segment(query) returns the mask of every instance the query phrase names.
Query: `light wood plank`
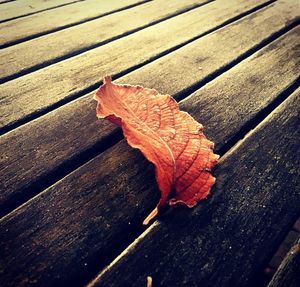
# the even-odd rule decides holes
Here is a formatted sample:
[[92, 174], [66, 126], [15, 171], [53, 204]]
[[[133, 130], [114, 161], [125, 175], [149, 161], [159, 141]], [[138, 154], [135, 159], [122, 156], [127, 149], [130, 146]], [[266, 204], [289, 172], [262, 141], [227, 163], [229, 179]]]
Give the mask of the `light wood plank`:
[[[116, 129], [105, 121], [97, 121], [95, 115], [95, 103], [91, 94], [62, 107], [14, 131], [7, 134], [1, 138], [3, 149], [1, 161], [1, 179], [3, 187], [0, 199], [1, 206], [0, 210], [4, 213], [18, 202], [23, 202], [24, 198], [28, 198], [50, 180], [54, 173], [63, 174], [65, 169], [78, 160], [83, 160], [81, 155], [88, 156], [91, 150], [101, 148], [102, 144], [112, 140], [111, 136]], [[280, 4], [272, 7], [251, 15], [236, 23], [207, 36], [175, 52], [136, 71], [121, 79], [121, 81], [157, 88], [160, 92], [175, 95], [207, 77], [223, 66], [227, 64], [271, 34], [285, 26], [290, 16], [290, 22], [294, 17], [286, 4], [284, 9]], [[298, 74], [292, 73], [297, 65], [296, 51], [292, 50], [293, 58], [288, 58], [287, 74], [278, 82], [283, 84], [282, 89], [291, 81], [290, 74], [294, 80]], [[249, 36], [249, 30], [256, 32]], [[183, 72], [186, 76], [178, 78]], [[226, 41], [226, 50], [222, 47]], [[283, 13], [285, 8], [287, 14]]]
[[108, 1], [102, 0], [87, 0], [85, 1], [76, 3], [40, 13], [6, 22], [0, 24], [0, 47], [5, 47], [5, 46], [20, 42], [27, 39], [36, 37], [52, 31], [58, 30], [71, 25], [99, 17], [115, 10], [131, 6], [131, 5], [145, 2], [140, 0], [122, 0], [124, 1], [112, 0]]
[[0, 0], [0, 4], [4, 4], [10, 2], [17, 1], [15, 0]]
[[[153, 167], [135, 150], [130, 148], [122, 141], [62, 180], [5, 218], [0, 222], [1, 236], [0, 247], [4, 254], [0, 259], [0, 266], [4, 271], [3, 282], [17, 285], [26, 277], [44, 286], [52, 286], [56, 284], [67, 285], [76, 282], [80, 284], [83, 277], [89, 278], [116, 256], [141, 230], [142, 219], [154, 208], [159, 196], [155, 181]], [[255, 118], [260, 111], [280, 97], [279, 92], [285, 89], [298, 73], [294, 57], [298, 55], [294, 48], [300, 31], [295, 29], [221, 76], [184, 101], [180, 108], [190, 107], [192, 115], [206, 126], [206, 134], [218, 144], [218, 149], [222, 148], [222, 144], [231, 132], [235, 134]], [[85, 118], [78, 118], [78, 114], [74, 114], [73, 130], [82, 127], [81, 136], [77, 139], [70, 139], [67, 131], [61, 130], [67, 128], [63, 116], [70, 113], [65, 111], [60, 122], [60, 130], [52, 126], [57, 132], [54, 141], [63, 138], [66, 146], [69, 142], [71, 147], [83, 144], [92, 134], [89, 125], [84, 126]], [[172, 85], [170, 74], [177, 71], [171, 71], [166, 64], [152, 63], [152, 76], [156, 70], [161, 82], [158, 91], [165, 81]], [[137, 71], [126, 76], [126, 81], [139, 80], [135, 74], [140, 73], [139, 83], [147, 82], [144, 73]], [[183, 218], [190, 218], [194, 213], [198, 213], [199, 209], [184, 210]], [[292, 175], [291, 169], [280, 168], [279, 170], [288, 174], [285, 184]], [[44, 158], [46, 152], [40, 149], [37, 158]], [[49, 152], [53, 158], [59, 156], [57, 152], [52, 152], [50, 143]], [[200, 114], [197, 108], [200, 104], [207, 107]], [[289, 193], [290, 198], [281, 202], [293, 202], [293, 193]], [[287, 144], [280, 146], [285, 148], [294, 143], [291, 139]], [[215, 108], [217, 99], [219, 105], [227, 109]], [[219, 176], [217, 181], [221, 183], [226, 179]], [[202, 97], [202, 89], [206, 89], [206, 97]], [[222, 35], [228, 34], [228, 29], [223, 29]], [[50, 122], [45, 120], [45, 127], [51, 126]], [[11, 142], [19, 139], [11, 137]], [[95, 120], [96, 125], [101, 122]], [[97, 132], [95, 136], [101, 136]]]
[[50, 0], [52, 1], [44, 0], [20, 0], [16, 1], [8, 2], [7, 5], [1, 7], [0, 20], [1, 21], [7, 20], [18, 17], [24, 16], [30, 14], [36, 13], [44, 10], [59, 7], [65, 5], [74, 3], [79, 2], [85, 0]]
[[[60, 59], [64, 59], [87, 49], [90, 49], [113, 38], [126, 34], [130, 34], [130, 32], [176, 14], [183, 12], [198, 6], [204, 4], [204, 0], [197, 1], [193, 0], [182, 1], [178, 0], [167, 1], [163, 0], [157, 0], [129, 9], [101, 18], [66, 29], [9, 47], [2, 51], [0, 57], [0, 82], [9, 79], [14, 75], [17, 76], [21, 75], [25, 72], [41, 66], [46, 66]], [[229, 3], [225, 3], [223, 9], [227, 10], [241, 1], [229, 1]], [[212, 7], [202, 11], [202, 15], [209, 17], [206, 13], [210, 11], [210, 14], [214, 12], [215, 3]], [[34, 53], [31, 52], [34, 45]]]
[[[102, 76], [106, 74], [116, 74], [121, 73], [130, 67], [139, 65], [144, 62], [181, 43], [189, 40], [227, 20], [228, 14], [233, 17], [250, 7], [256, 6], [258, 2], [248, 1], [235, 8], [228, 9], [221, 21], [218, 13], [212, 13], [212, 19], [197, 17], [197, 13], [201, 14], [203, 9], [208, 6], [200, 7], [199, 11], [195, 10], [143, 30], [134, 34], [54, 65], [1, 85], [0, 90], [0, 99], [2, 103], [0, 107], [0, 129], [6, 129], [27, 117], [29, 118], [59, 102], [72, 98], [98, 83]], [[278, 27], [285, 27], [298, 16], [295, 3], [288, 1], [283, 1], [270, 5], [264, 13], [258, 13], [253, 22], [258, 28], [265, 20], [271, 28], [263, 31], [259, 39], [263, 39], [277, 30]], [[246, 44], [239, 46], [235, 46], [236, 33], [241, 33], [233, 28], [231, 33], [221, 41], [228, 41], [228, 55], [233, 59], [239, 54], [244, 52], [252, 45], [256, 45], [256, 38], [253, 34], [243, 35]], [[214, 60], [210, 63], [209, 57], [204, 56], [205, 63], [210, 69], [213, 65], [220, 67], [219, 62]], [[217, 42], [206, 53], [218, 54], [219, 50], [215, 47], [221, 44]], [[202, 42], [195, 41], [193, 45], [211, 45], [207, 39]], [[199, 72], [197, 66], [193, 64], [193, 68], [187, 70], [202, 74], [204, 70]], [[286, 9], [287, 13], [275, 17], [281, 9]], [[252, 21], [250, 17], [245, 26], [251, 25]], [[15, 89], [16, 85], [19, 89]]]
[[299, 152], [300, 122], [298, 115], [300, 104], [300, 88], [285, 102], [264, 122], [230, 152], [222, 161], [216, 169], [217, 183], [213, 189], [213, 195], [207, 200], [192, 210], [185, 208], [177, 208], [169, 213], [158, 222], [144, 235], [139, 238], [89, 286], [142, 286], [147, 276], [152, 276], [154, 286], [256, 286], [256, 277], [279, 244], [282, 238], [292, 225], [300, 212], [299, 176], [298, 169], [300, 162]]

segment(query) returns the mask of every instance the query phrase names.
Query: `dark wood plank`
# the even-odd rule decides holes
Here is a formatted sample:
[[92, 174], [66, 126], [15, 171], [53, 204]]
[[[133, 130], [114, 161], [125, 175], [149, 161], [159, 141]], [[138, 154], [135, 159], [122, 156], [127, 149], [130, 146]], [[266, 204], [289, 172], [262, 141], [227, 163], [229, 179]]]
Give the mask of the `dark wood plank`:
[[268, 264], [267, 270], [265, 270], [267, 274], [265, 275], [269, 276], [269, 282], [274, 274], [281, 264], [288, 253], [289, 252], [299, 236], [299, 232], [295, 230], [290, 230], [286, 236], [282, 241], [282, 242], [272, 257], [272, 258]]
[[[15, 74], [19, 75], [26, 71], [30, 71], [35, 67], [45, 66], [51, 64], [59, 59], [64, 59], [84, 51], [92, 49], [109, 40], [142, 28], [153, 23], [189, 10], [204, 4], [204, 0], [200, 1], [190, 0], [186, 1], [174, 0], [172, 1], [156, 0], [113, 14], [78, 25], [41, 37], [10, 47], [2, 51], [0, 58], [0, 62], [3, 62], [3, 66], [0, 66], [1, 71], [0, 76], [4, 80], [8, 79]], [[231, 3], [223, 5], [226, 11], [229, 6], [236, 5], [238, 1], [228, 1]], [[35, 54], [31, 53], [33, 45], [35, 48]], [[202, 11], [204, 14], [207, 10]]]
[[[43, 69], [6, 83], [0, 86], [0, 99], [2, 103], [0, 107], [0, 129], [12, 126], [26, 118], [37, 117], [36, 113], [49, 109], [94, 89], [99, 85], [101, 77], [106, 74], [114, 75], [123, 73], [148, 61], [154, 59], [171, 50], [175, 47], [198, 36], [223, 23], [227, 20], [240, 14], [260, 4], [266, 0], [257, 0], [249, 2], [240, 2], [240, 5], [228, 7], [223, 13], [219, 2], [219, 8], [213, 7], [219, 13], [210, 13], [210, 18], [199, 17], [205, 7], [183, 14], [133, 34], [129, 36], [110, 43]], [[285, 26], [286, 21], [294, 19], [297, 15], [294, 4], [282, 2], [272, 7], [256, 18], [255, 25], [260, 25], [269, 15], [279, 13], [282, 8], [283, 12], [278, 21], [272, 17], [267, 23], [274, 22], [274, 28], [270, 30], [257, 27], [265, 32], [260, 36], [247, 37], [245, 45], [256, 44], [256, 39], [262, 39], [276, 30]], [[240, 49], [236, 47], [236, 51], [228, 50], [230, 57], [234, 58], [236, 53], [243, 51], [244, 45]], [[231, 42], [235, 35], [230, 34], [222, 40]], [[194, 45], [202, 45], [197, 40]], [[215, 53], [219, 53], [217, 49], [213, 47]], [[237, 33], [234, 28], [229, 30]], [[16, 85], [23, 88], [16, 89]]]
[[282, 262], [268, 286], [269, 287], [296, 287], [299, 285], [300, 279], [300, 272], [299, 274], [300, 266], [300, 238], [298, 238], [293, 246]]
[[1, 7], [0, 21], [8, 20], [14, 18], [23, 16], [43, 11], [48, 9], [52, 9], [58, 7], [78, 2], [85, 0], [50, 0], [52, 1], [44, 0], [19, 0], [17, 1], [12, 1], [8, 3], [5, 6]]
[[[113, 134], [117, 129], [103, 121], [97, 121], [95, 115], [95, 103], [91, 94], [62, 107], [2, 137], [1, 173], [2, 191], [0, 199], [2, 214], [12, 209], [66, 174], [101, 150], [103, 145], [107, 147], [107, 142], [114, 140]], [[175, 95], [188, 88], [211, 77], [213, 73], [253, 47], [278, 29], [285, 27], [286, 23], [294, 18], [293, 13], [286, 4], [287, 16], [282, 5], [276, 5], [258, 13], [248, 16], [239, 22], [206, 36], [191, 44], [120, 79], [120, 81], [157, 88], [160, 92]], [[279, 73], [275, 76], [281, 80], [274, 82], [274, 92], [283, 89], [297, 77], [297, 62], [296, 51], [292, 49], [287, 55], [281, 54], [287, 63], [278, 62], [275, 55], [274, 61], [267, 64]], [[284, 75], [277, 69], [283, 65], [287, 71]], [[294, 45], [295, 36], [291, 36], [291, 45]], [[267, 95], [265, 104], [273, 99]], [[178, 78], [184, 71], [185, 76]], [[268, 65], [262, 71], [268, 70]], [[243, 123], [242, 117], [238, 122]], [[256, 31], [250, 35], [249, 31]]]
[[300, 89], [289, 98], [252, 132], [229, 152], [221, 161], [215, 172], [217, 183], [212, 191], [212, 196], [207, 200], [192, 210], [184, 208], [177, 208], [155, 223], [94, 280], [89, 286], [142, 286], [147, 276], [152, 276], [154, 286], [256, 286], [255, 279], [257, 274], [272, 255], [275, 249], [280, 243], [283, 237], [292, 225], [300, 212], [299, 175], [298, 170], [300, 162], [299, 152], [300, 122], [298, 114], [300, 106]]
[[[107, 1], [91, 0], [84, 0], [86, 1], [79, 2], [69, 5], [46, 11], [40, 13], [6, 22], [0, 24], [0, 47], [2, 47], [41, 35], [51, 31], [58, 30], [65, 27], [86, 21], [90, 19], [96, 18], [118, 9], [124, 8], [145, 1], [135, 0], [126, 0], [122, 1], [114, 0]], [[46, 17], [47, 21], [44, 21]]]
[[[3, 252], [0, 258], [0, 270], [4, 270], [2, 278], [4, 286], [17, 285], [25, 279], [36, 280], [38, 285], [47, 286], [81, 283], [83, 279], [91, 277], [117, 255], [141, 231], [143, 218], [154, 208], [159, 196], [152, 167], [136, 150], [128, 148], [127, 144], [123, 141], [103, 153], [1, 220], [0, 225], [0, 248]], [[236, 133], [278, 97], [284, 97], [280, 92], [289, 86], [288, 78], [292, 81], [298, 72], [294, 57], [298, 55], [293, 47], [298, 39], [299, 29], [295, 29], [221, 76], [205, 87], [207, 94], [216, 99], [223, 98], [223, 103], [219, 99], [219, 104], [227, 109], [215, 109], [215, 104], [210, 104], [210, 96], [202, 99], [209, 107], [199, 113], [196, 107], [201, 103], [201, 95], [198, 99], [197, 93], [185, 100], [190, 102], [191, 114], [206, 125], [206, 134], [217, 143], [220, 150], [227, 133]], [[170, 71], [166, 65], [162, 65], [156, 77], [161, 77], [161, 83], [170, 80], [166, 73]], [[261, 77], [259, 82], [252, 79], [257, 75]], [[141, 83], [146, 76], [141, 72]], [[70, 142], [76, 146], [79, 139]], [[234, 99], [239, 92], [239, 101]], [[241, 102], [248, 102], [248, 105], [240, 105]], [[81, 127], [85, 119], [80, 118]], [[75, 122], [74, 129], [80, 125]], [[57, 138], [66, 137], [58, 134]], [[167, 70], [163, 74], [163, 66]], [[84, 139], [84, 129], [81, 137]], [[220, 124], [214, 125], [215, 120]], [[277, 80], [281, 74], [281, 81]], [[57, 155], [53, 152], [52, 157]]]

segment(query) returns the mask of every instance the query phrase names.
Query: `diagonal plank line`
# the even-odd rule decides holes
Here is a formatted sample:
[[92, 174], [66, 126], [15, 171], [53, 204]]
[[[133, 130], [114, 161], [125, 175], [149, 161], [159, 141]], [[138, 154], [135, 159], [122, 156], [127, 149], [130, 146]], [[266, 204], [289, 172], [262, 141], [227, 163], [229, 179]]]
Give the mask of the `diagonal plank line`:
[[0, 45], [0, 49], [6, 48], [17, 44], [37, 38], [55, 32], [75, 26], [81, 24], [97, 19], [128, 9], [144, 4], [154, 0], [143, 0], [143, 1], [136, 3], [120, 8], [116, 9], [112, 11], [101, 14], [97, 16], [90, 17], [90, 18], [79, 21], [69, 24], [52, 29], [42, 32], [38, 33], [19, 39], [8, 42], [4, 44]]
[[297, 276], [297, 269], [299, 268], [300, 256], [300, 236], [299, 232], [297, 238], [296, 238], [292, 245], [290, 249], [284, 257], [282, 261], [272, 278], [267, 287], [271, 287], [288, 286], [286, 285], [293, 286], [297, 286], [296, 281], [299, 280], [299, 272]]
[[[0, 212], [0, 217], [5, 217], [35, 196], [38, 195], [51, 186], [66, 176], [91, 160], [96, 156], [102, 153], [119, 142], [124, 138], [120, 129], [118, 129], [114, 132], [106, 137], [104, 141], [100, 141], [74, 158], [62, 163], [49, 173], [46, 175], [42, 175], [29, 185], [24, 187], [23, 196], [12, 202], [9, 202]], [[298, 77], [290, 86], [279, 94], [273, 102], [263, 109], [248, 123], [240, 129], [230, 141], [219, 149], [215, 151], [222, 156], [260, 122], [273, 110], [278, 106], [295, 90], [296, 90], [300, 83], [300, 78]], [[250, 56], [283, 35], [297, 25], [293, 22], [291, 26], [285, 28], [277, 32], [267, 39], [263, 41], [264, 45], [258, 44], [255, 49], [251, 49], [251, 53], [246, 53], [247, 55], [234, 64], [228, 65], [227, 69], [219, 73], [216, 73], [214, 77], [209, 77], [205, 81], [206, 84], [213, 80]], [[200, 89], [204, 84], [202, 80], [196, 89], [193, 85], [193, 89], [187, 89], [183, 92], [175, 95], [176, 100], [180, 101], [187, 97], [198, 89]]]
[[[99, 274], [95, 280], [91, 281], [88, 286], [92, 286], [92, 283], [113, 266], [117, 262], [131, 250], [137, 244], [146, 237], [149, 232], [155, 227], [160, 224], [159, 221], [155, 221], [150, 225], [146, 228], [143, 226], [134, 232], [133, 233], [134, 237], [130, 238], [126, 238], [126, 242], [124, 242], [124, 246], [121, 246], [122, 249], [116, 250], [116, 252], [110, 253], [111, 257], [108, 260], [108, 262], [101, 262], [101, 266], [98, 263], [90, 267], [91, 269], [92, 267], [91, 274]], [[285, 101], [292, 94], [294, 90], [296, 90], [295, 84], [293, 84], [281, 93], [287, 94]], [[279, 104], [269, 113], [271, 114], [266, 115], [264, 119], [256, 125], [253, 125], [253, 133], [260, 125], [264, 124], [265, 119], [273, 115], [271, 113], [277, 108], [281, 105]], [[240, 144], [239, 139], [232, 147], [231, 149], [222, 156], [221, 161], [223, 161], [233, 150], [237, 148]], [[6, 220], [6, 216], [0, 220], [1, 223]], [[32, 198], [27, 204], [35, 198]], [[247, 133], [247, 138], [249, 135]]]
[[3, 4], [16, 1], [17, 0], [2, 0], [4, 1], [0, 2], [0, 4]]
[[[257, 115], [245, 131], [243, 126], [239, 133], [243, 131], [243, 136], [240, 138], [235, 139], [235, 140], [230, 147], [226, 147], [226, 151], [223, 147], [215, 151], [221, 156], [220, 159], [219, 164], [225, 161], [227, 157], [240, 147], [245, 141], [271, 118], [281, 106], [297, 89], [300, 85], [300, 77], [288, 87], [288, 88], [281, 92], [281, 94], [277, 97], [281, 100], [276, 100], [271, 103], [264, 109], [269, 111], [265, 111], [262, 116], [261, 114]], [[132, 242], [118, 254], [116, 254], [110, 263], [99, 271], [98, 275], [91, 281], [87, 285], [87, 287], [92, 287], [105, 273], [109, 271], [111, 267], [133, 250], [137, 244], [144, 239], [151, 230], [161, 224], [159, 220], [156, 220], [153, 222], [144, 229], [138, 237], [132, 239]], [[161, 215], [165, 213], [162, 211]], [[218, 197], [218, 194], [214, 195]]]
[[279, 94], [274, 101], [271, 102], [268, 106], [263, 109], [251, 120], [250, 120], [248, 124], [244, 125], [238, 133], [241, 136], [235, 137], [230, 146], [224, 145], [216, 151], [221, 155], [219, 163], [221, 163], [233, 152], [249, 137], [268, 120], [272, 116], [276, 109], [280, 108], [280, 107], [300, 86], [300, 76], [295, 81], [291, 83], [288, 87]]
[[267, 118], [269, 114], [270, 114], [286, 100], [287, 100], [290, 95], [300, 86], [300, 76], [293, 82], [284, 90], [267, 106], [258, 112], [256, 116], [243, 126], [241, 130], [240, 130], [225, 144], [218, 150], [218, 152], [221, 156], [225, 156], [230, 150], [252, 130], [256, 128], [262, 122]]
[[293, 22], [284, 28], [276, 32], [269, 37], [265, 39], [252, 48], [251, 48], [243, 54], [239, 56], [234, 60], [226, 65], [215, 71], [194, 85], [188, 87], [175, 95], [176, 99], [180, 101], [189, 95], [213, 80], [244, 60], [256, 52], [269, 44], [278, 38], [299, 25], [300, 23], [300, 16], [297, 20]]
[[[155, 25], [172, 18], [188, 12], [201, 7], [205, 5], [215, 1], [216, 0], [208, 0], [208, 1], [186, 8], [178, 12], [178, 11], [172, 14], [150, 23], [127, 31], [118, 35], [105, 40], [100, 42], [78, 50], [71, 52], [59, 57], [53, 58], [55, 59], [48, 60], [40, 64], [35, 65], [31, 67], [18, 72], [0, 79], [0, 84], [4, 83], [17, 78], [49, 66], [70, 58], [81, 54], [109, 43], [127, 36], [149, 27]], [[276, 1], [278, 0], [271, 0]], [[150, 1], [145, 1], [148, 2]]]
[[[104, 262], [100, 262], [100, 264], [98, 264], [99, 262], [92, 261], [95, 263], [92, 267], [90, 265], [89, 268], [91, 268], [90, 274], [94, 273], [99, 272], [99, 268], [101, 270], [107, 263], [108, 265], [110, 261], [114, 259], [114, 257], [118, 255], [125, 247], [136, 238], [140, 235], [139, 234], [144, 230], [139, 230], [139, 233], [131, 234], [133, 236], [129, 236], [125, 238], [124, 242], [122, 242], [122, 246], [118, 246], [118, 250], [114, 250], [113, 254], [109, 254], [110, 258], [109, 258]], [[45, 194], [47, 192], [45, 191], [41, 193]], [[98, 270], [94, 270], [97, 268], [98, 268]], [[102, 265], [103, 263], [104, 265], [104, 266]], [[287, 86], [286, 84], [285, 86]], [[276, 96], [278, 96], [277, 94]], [[27, 204], [29, 204], [28, 202]], [[290, 85], [289, 86], [290, 88]]]
[[154, 228], [160, 224], [158, 220], [155, 220], [154, 222], [150, 224], [147, 228], [145, 228], [143, 232], [119, 254], [101, 271], [100, 269], [99, 271], [100, 273], [92, 280], [85, 286], [87, 287], [92, 287], [99, 279], [105, 273], [115, 264], [125, 256], [142, 240], [147, 237], [147, 236], [152, 230]]
[[[112, 146], [118, 143], [124, 138], [121, 129], [117, 129], [106, 138], [102, 141], [97, 142], [97, 144], [88, 149], [74, 158], [67, 161], [65, 161], [50, 172], [37, 178], [27, 186], [24, 186], [23, 190], [27, 196], [18, 197], [18, 199], [12, 202], [8, 202], [0, 211], [0, 220], [18, 207], [22, 205], [35, 196], [40, 194], [41, 192], [54, 184], [79, 168], [84, 164], [88, 162], [98, 155], [109, 149]], [[34, 186], [36, 188], [31, 188]]]
[[[86, 1], [84, 0], [75, 0], [72, 2], [61, 4], [56, 6], [43, 9], [30, 13], [29, 13], [22, 15], [5, 19], [0, 21], [0, 24], [6, 22], [17, 19], [32, 15], [37, 14], [41, 12], [42, 12], [46, 11], [51, 10], [65, 6], [79, 2]], [[3, 2], [5, 3], [10, 2], [12, 1], [6, 1], [8, 2]], [[11, 0], [13, 1], [15, 0]]]
[[[223, 23], [182, 43], [164, 51], [138, 64], [126, 69], [119, 73], [112, 75], [112, 78], [115, 80], [146, 65], [155, 61], [197, 40], [241, 19], [266, 7], [277, 1], [278, 0], [271, 0], [267, 2], [257, 6], [223, 22]], [[98, 81], [90, 86], [78, 92], [72, 94], [58, 101], [57, 102], [39, 110], [31, 113], [21, 119], [0, 128], [0, 136], [29, 122], [54, 110], [95, 90], [102, 84], [102, 81]], [[228, 69], [241, 61], [254, 52], [290, 30], [300, 23], [300, 20], [292, 23], [263, 41], [244, 54], [242, 55], [233, 62], [224, 67], [224, 71], [221, 68], [216, 74], [212, 74], [200, 82], [193, 86], [188, 88], [182, 92], [182, 95], [177, 95], [178, 99], [182, 99], [186, 96], [224, 72], [227, 68]]]

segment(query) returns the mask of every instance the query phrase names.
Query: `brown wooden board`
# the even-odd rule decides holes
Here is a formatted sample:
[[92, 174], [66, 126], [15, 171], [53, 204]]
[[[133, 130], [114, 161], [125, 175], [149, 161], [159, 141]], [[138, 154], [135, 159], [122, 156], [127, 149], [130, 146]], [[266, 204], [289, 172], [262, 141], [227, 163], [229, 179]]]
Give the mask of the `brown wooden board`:
[[[0, 83], [17, 77], [48, 65], [92, 49], [115, 39], [129, 34], [170, 17], [174, 16], [205, 4], [205, 1], [200, 1], [190, 0], [186, 1], [176, 0], [169, 1], [161, 0], [156, 0], [116, 13], [78, 25], [28, 41], [7, 48], [2, 51], [0, 57]], [[193, 14], [194, 18], [201, 15], [206, 17], [213, 23], [213, 17], [208, 17], [214, 13], [214, 18], [221, 18], [222, 14], [228, 14], [228, 9], [238, 5], [241, 1], [231, 0], [220, 6], [219, 2], [212, 2], [212, 4], [202, 10], [195, 12], [190, 15], [190, 20]], [[247, 3], [246, 6], [252, 7], [256, 3], [251, 4]], [[34, 53], [31, 52], [34, 45]], [[232, 11], [231, 13], [237, 13]]]
[[141, 4], [149, 0], [125, 0], [121, 1], [117, 0], [112, 0], [108, 1], [102, 0], [85, 0], [73, 4], [42, 12], [32, 15], [1, 23], [0, 26], [0, 47], [2, 48], [55, 31], [65, 28], [106, 15], [110, 13], [131, 7], [138, 4]]
[[294, 245], [283, 260], [283, 261], [274, 275], [271, 281], [268, 286], [269, 287], [296, 287], [299, 285], [300, 279], [300, 272], [299, 274], [300, 266], [300, 243], [299, 232], [298, 234], [298, 238], [295, 243]]
[[[0, 222], [1, 235], [0, 248], [3, 252], [0, 258], [0, 270], [3, 270], [2, 286], [14, 286], [25, 280], [29, 282], [33, 280], [38, 284], [44, 286], [75, 284], [79, 285], [92, 276], [110, 261], [133, 240], [142, 229], [142, 221], [155, 205], [159, 196], [155, 181], [153, 167], [135, 150], [130, 148], [122, 141], [75, 171], [4, 218]], [[289, 83], [286, 77], [292, 81], [298, 72], [295, 63], [295, 51], [294, 46], [298, 37], [299, 29], [294, 29], [248, 59], [225, 73], [202, 89], [206, 89], [206, 97], [201, 97], [196, 93], [184, 101], [181, 107], [189, 107], [192, 115], [206, 126], [206, 135], [217, 143], [217, 151], [221, 150], [228, 133], [237, 134], [242, 129], [250, 130], [262, 111], [267, 114], [268, 106], [272, 108], [277, 99], [283, 100], [288, 92], [283, 92]], [[168, 68], [164, 64], [160, 69], [161, 83], [170, 81], [167, 76]], [[209, 104], [211, 96], [219, 100], [218, 105], [227, 109], [215, 109], [215, 104]], [[78, 144], [63, 135], [57, 135], [58, 138], [64, 138], [72, 146]], [[200, 104], [208, 107], [199, 113], [197, 108]], [[187, 217], [198, 209], [183, 211]], [[140, 70], [141, 75], [140, 84], [146, 76]], [[132, 79], [138, 80], [136, 73], [131, 73]], [[130, 73], [125, 79], [130, 81]], [[239, 92], [239, 100], [234, 99]], [[81, 124], [86, 119], [80, 118]], [[278, 81], [281, 75], [283, 81]], [[219, 183], [224, 182], [219, 177]], [[217, 118], [218, 125], [214, 124]]]
[[[104, 121], [97, 121], [95, 114], [95, 103], [91, 94], [62, 107], [24, 126], [1, 137], [2, 145], [2, 153], [0, 167], [0, 176], [2, 184], [0, 201], [1, 205], [1, 215], [6, 213], [42, 190], [100, 152], [113, 142], [119, 140], [115, 136], [116, 128]], [[191, 44], [120, 79], [123, 83], [141, 84], [148, 87], [154, 87], [163, 93], [178, 95], [183, 91], [186, 95], [193, 91], [189, 88], [198, 88], [215, 75], [217, 70], [221, 73], [224, 66], [234, 64], [235, 59], [239, 56], [247, 57], [247, 51], [255, 46], [267, 36], [275, 32], [272, 28], [277, 29], [284, 28], [290, 16], [284, 16], [284, 7], [275, 5], [279, 10], [268, 9], [247, 17], [237, 23], [226, 27]], [[273, 84], [274, 88], [273, 92], [284, 89], [298, 76], [297, 69], [297, 52], [294, 48], [287, 54], [285, 49], [281, 55], [285, 62], [278, 62], [277, 56], [264, 67], [265, 72], [271, 66], [275, 71], [272, 76], [276, 80]], [[224, 45], [225, 38], [228, 44], [221, 54], [219, 47]], [[295, 35], [291, 39], [291, 46], [295, 43]], [[286, 73], [281, 73], [281, 66], [285, 67]], [[248, 35], [250, 30], [255, 32], [252, 37]], [[285, 22], [280, 25], [276, 22], [281, 20]], [[269, 94], [266, 100], [273, 101]], [[291, 14], [289, 22], [295, 17]], [[242, 117], [238, 122], [243, 123]], [[276, 16], [275, 11], [281, 13]], [[267, 105], [268, 101], [261, 104]]]
[[88, 286], [142, 286], [146, 281], [146, 276], [152, 276], [154, 286], [256, 286], [256, 276], [270, 258], [286, 233], [292, 225], [300, 212], [299, 158], [300, 120], [298, 114], [300, 106], [300, 88], [295, 94], [289, 98], [252, 132], [229, 152], [221, 161], [215, 172], [217, 183], [212, 191], [212, 196], [207, 200], [192, 210], [185, 208], [176, 208], [154, 224], [131, 245]]
[[45, 0], [20, 0], [16, 1], [12, 1], [7, 3], [7, 5], [1, 7], [0, 20], [0, 22], [7, 21], [18, 17], [22, 17], [40, 12], [45, 10], [52, 9], [63, 6], [82, 1], [85, 1], [83, 0], [53, 0], [49, 1]]
[[[230, 19], [262, 3], [262, 0], [240, 3], [237, 7], [232, 6], [220, 13], [210, 13], [211, 18], [198, 17], [205, 6], [173, 18], [142, 30], [129, 36], [110, 43], [87, 52], [6, 83], [0, 86], [0, 99], [2, 103], [0, 107], [0, 130], [6, 130], [31, 119], [47, 111], [96, 88], [99, 84], [102, 76], [106, 74], [114, 75], [124, 73], [144, 64], [169, 52], [194, 38], [198, 37]], [[227, 44], [234, 49], [227, 51], [232, 59], [248, 45], [256, 44], [256, 39], [263, 39], [279, 29], [287, 26], [287, 21], [293, 21], [296, 17], [295, 4], [283, 1], [258, 14], [253, 21], [259, 31], [264, 30], [260, 35], [248, 37], [244, 35], [245, 45], [234, 47], [235, 42]], [[238, 31], [233, 27], [228, 35], [221, 41], [232, 41]], [[208, 36], [202, 41], [194, 41], [193, 46], [210, 45]], [[246, 19], [244, 29], [248, 29], [252, 23], [251, 16]], [[218, 53], [216, 46], [221, 45], [218, 41], [208, 50]], [[272, 29], [263, 29], [268, 25], [272, 25]], [[219, 52], [219, 57], [223, 56]], [[274, 17], [278, 14], [278, 18]]]

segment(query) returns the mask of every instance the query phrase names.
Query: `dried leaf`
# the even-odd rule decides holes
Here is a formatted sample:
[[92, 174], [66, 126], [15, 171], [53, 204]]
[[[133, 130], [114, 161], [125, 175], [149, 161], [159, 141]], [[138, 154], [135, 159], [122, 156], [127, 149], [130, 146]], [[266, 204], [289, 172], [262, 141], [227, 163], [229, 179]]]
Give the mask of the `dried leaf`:
[[179, 110], [178, 104], [171, 96], [158, 94], [157, 90], [128, 85], [117, 85], [111, 82], [111, 77], [104, 77], [104, 84], [100, 87], [95, 96], [98, 103], [96, 112], [99, 118], [105, 118], [122, 127], [124, 135], [129, 145], [140, 150], [151, 163], [155, 165], [156, 179], [162, 196], [156, 207], [142, 223], [148, 224], [151, 219], [157, 215], [160, 208], [169, 198], [171, 191], [175, 191], [173, 197], [169, 201], [169, 205], [182, 204], [193, 207], [202, 199], [206, 198], [216, 179], [211, 175], [211, 170], [218, 161], [219, 156], [213, 153], [213, 143], [207, 139], [203, 133], [203, 126], [192, 118], [188, 113]]

